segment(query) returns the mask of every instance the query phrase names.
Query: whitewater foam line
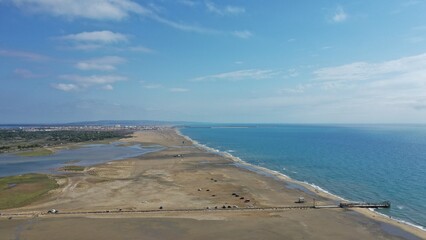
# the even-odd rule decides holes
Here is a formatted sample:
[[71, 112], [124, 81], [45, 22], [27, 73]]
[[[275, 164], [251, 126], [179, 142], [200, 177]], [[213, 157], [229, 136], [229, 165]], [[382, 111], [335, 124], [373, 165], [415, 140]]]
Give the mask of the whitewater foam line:
[[350, 201], [342, 197], [334, 194], [328, 191], [327, 190], [309, 182], [296, 180], [281, 172], [274, 170], [269, 169], [265, 167], [260, 166], [249, 163], [236, 156], [235, 156], [228, 152], [221, 151], [217, 149], [208, 146], [200, 143], [197, 141], [181, 133], [179, 129], [175, 128], [177, 134], [191, 142], [197, 147], [208, 152], [216, 154], [230, 159], [237, 163], [242, 167], [246, 166], [250, 171], [250, 169], [255, 169], [266, 174], [270, 176], [277, 177], [278, 179], [290, 181], [303, 187], [307, 185], [312, 188], [316, 190], [320, 191], [339, 200], [346, 201]]
[[390, 216], [376, 211], [376, 209], [368, 208], [370, 211], [385, 218], [387, 218], [397, 222], [400, 223], [414, 227], [418, 229], [426, 232], [426, 228], [422, 226], [414, 224], [410, 222], [403, 220], [402, 219]]
[[[283, 173], [263, 167], [248, 163], [240, 158], [233, 155], [228, 152], [224, 152], [219, 150], [200, 143], [197, 141], [181, 133], [179, 128], [175, 128], [176, 133], [180, 136], [193, 143], [194, 146], [198, 148], [214, 154], [217, 154], [224, 157], [228, 158], [241, 165], [241, 167], [247, 166], [249, 171], [250, 168], [255, 169], [266, 174], [270, 176], [275, 177], [281, 180], [286, 180], [299, 185], [303, 187], [308, 186], [325, 194], [333, 198], [343, 201], [351, 201], [340, 196], [334, 194], [321, 187], [309, 182], [296, 180]], [[426, 230], [423, 226], [417, 225], [407, 221], [397, 218], [378, 212], [374, 209], [368, 209], [371, 211], [385, 218], [393, 220], [399, 223], [405, 224], [409, 226], [414, 227], [423, 231], [426, 231]]]

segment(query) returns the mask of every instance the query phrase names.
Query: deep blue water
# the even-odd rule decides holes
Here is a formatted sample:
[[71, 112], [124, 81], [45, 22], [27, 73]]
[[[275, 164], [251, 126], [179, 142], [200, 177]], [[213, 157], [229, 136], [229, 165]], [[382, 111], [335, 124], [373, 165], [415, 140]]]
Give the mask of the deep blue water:
[[139, 145], [127, 146], [120, 145], [119, 143], [113, 143], [109, 144], [95, 144], [85, 145], [80, 148], [60, 150], [51, 155], [34, 157], [25, 157], [12, 154], [0, 154], [0, 177], [29, 173], [56, 173], [57, 169], [66, 165], [90, 166], [114, 160], [118, 160], [138, 156], [150, 152], [158, 150], [158, 148], [153, 147], [145, 148]]
[[353, 201], [376, 201], [389, 200], [392, 204], [391, 209], [379, 209], [381, 213], [425, 227], [426, 223], [426, 126], [418, 125], [363, 125], [359, 126], [339, 125], [335, 126], [317, 125], [254, 125], [249, 128], [182, 128], [181, 132], [200, 143], [221, 151], [229, 152], [234, 155], [249, 163], [278, 171], [294, 179], [307, 182], [318, 186], [334, 194]]

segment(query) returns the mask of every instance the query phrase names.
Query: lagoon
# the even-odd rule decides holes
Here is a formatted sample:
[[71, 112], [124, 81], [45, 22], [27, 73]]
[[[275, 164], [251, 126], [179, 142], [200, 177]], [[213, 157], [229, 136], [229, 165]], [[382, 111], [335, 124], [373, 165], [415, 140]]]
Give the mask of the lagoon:
[[161, 147], [144, 147], [139, 144], [128, 146], [118, 142], [107, 144], [87, 144], [75, 149], [67, 149], [59, 150], [52, 154], [47, 156], [37, 156], [31, 157], [19, 156], [15, 154], [0, 154], [0, 177], [16, 175], [28, 173], [48, 173], [50, 174], [57, 173], [57, 169], [67, 165], [89, 166], [103, 163], [111, 161], [124, 159], [134, 157], [151, 152], [158, 151]]

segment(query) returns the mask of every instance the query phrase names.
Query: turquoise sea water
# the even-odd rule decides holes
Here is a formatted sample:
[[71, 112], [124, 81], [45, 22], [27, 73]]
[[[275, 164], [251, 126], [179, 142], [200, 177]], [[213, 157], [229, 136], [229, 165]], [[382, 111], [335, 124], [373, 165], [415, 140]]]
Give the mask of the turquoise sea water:
[[389, 200], [392, 204], [391, 209], [378, 209], [379, 212], [416, 225], [425, 228], [426, 224], [426, 125], [339, 125], [335, 126], [317, 125], [252, 125], [248, 128], [230, 128], [217, 125], [213, 127], [188, 127], [181, 129], [181, 132], [200, 143], [212, 148], [229, 153], [249, 163], [278, 171], [294, 179], [312, 184], [320, 187], [331, 193], [353, 201], [376, 201]]

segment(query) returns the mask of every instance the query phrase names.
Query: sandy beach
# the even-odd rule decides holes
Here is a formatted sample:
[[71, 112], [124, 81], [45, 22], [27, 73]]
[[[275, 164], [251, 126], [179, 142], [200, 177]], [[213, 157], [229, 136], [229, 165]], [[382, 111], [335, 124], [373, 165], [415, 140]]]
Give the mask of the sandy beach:
[[[86, 168], [83, 172], [69, 173], [58, 179], [60, 186], [43, 199], [25, 207], [1, 211], [0, 222], [0, 239], [426, 239], [426, 233], [421, 230], [378, 215], [370, 211], [336, 208], [310, 208], [314, 203], [318, 206], [336, 205], [336, 199], [307, 185], [303, 185], [286, 177], [251, 166], [242, 167], [231, 158], [210, 152], [195, 145], [188, 139], [178, 134], [173, 128], [136, 132], [133, 137], [121, 140], [122, 142], [141, 143], [146, 146], [155, 145], [163, 146], [162, 150], [137, 157]], [[58, 209], [60, 214], [46, 214], [48, 209]], [[304, 197], [306, 203], [294, 203], [300, 197]]]

